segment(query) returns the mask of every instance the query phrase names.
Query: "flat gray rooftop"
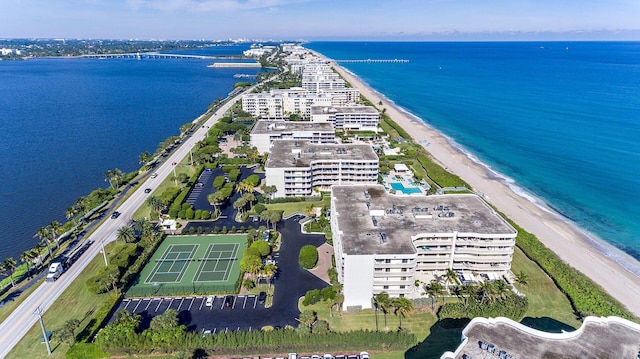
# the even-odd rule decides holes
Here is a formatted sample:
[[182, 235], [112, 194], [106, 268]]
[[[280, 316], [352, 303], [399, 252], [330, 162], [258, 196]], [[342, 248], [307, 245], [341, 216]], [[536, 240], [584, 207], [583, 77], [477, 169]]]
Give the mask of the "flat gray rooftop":
[[[515, 237], [516, 231], [477, 196], [470, 194], [459, 194], [420, 196], [408, 196], [394, 195], [387, 193], [382, 185], [334, 185], [331, 189], [336, 213], [339, 227], [342, 232], [342, 240], [344, 252], [351, 255], [386, 254], [412, 254], [416, 252], [410, 237], [420, 233], [452, 233], [499, 234], [505, 237]], [[382, 231], [386, 236], [386, 244], [380, 239]]]
[[338, 113], [352, 114], [356, 113], [360, 114], [364, 113], [365, 114], [379, 114], [379, 112], [374, 108], [370, 106], [344, 106], [338, 107], [316, 106], [311, 106], [311, 114]]
[[[496, 358], [499, 351], [504, 350], [509, 354], [518, 359], [535, 358], [559, 359], [586, 358], [611, 359], [630, 358], [636, 358], [640, 349], [640, 331], [618, 323], [599, 323], [585, 322], [582, 333], [569, 339], [552, 339], [528, 334], [513, 326], [505, 323], [496, 323], [492, 324], [476, 323], [466, 333], [469, 340], [457, 358], [462, 358], [463, 353], [475, 358]], [[479, 348], [478, 341], [488, 342], [494, 345], [497, 349], [494, 356], [485, 350]]]
[[326, 132], [335, 133], [333, 126], [330, 122], [315, 122], [303, 121], [261, 120], [257, 120], [251, 132], [253, 134], [276, 134], [288, 132]]
[[313, 161], [328, 160], [354, 160], [377, 161], [378, 157], [370, 145], [362, 144], [312, 144], [307, 141], [285, 140], [274, 140], [265, 167], [277, 168], [286, 167], [309, 167]]

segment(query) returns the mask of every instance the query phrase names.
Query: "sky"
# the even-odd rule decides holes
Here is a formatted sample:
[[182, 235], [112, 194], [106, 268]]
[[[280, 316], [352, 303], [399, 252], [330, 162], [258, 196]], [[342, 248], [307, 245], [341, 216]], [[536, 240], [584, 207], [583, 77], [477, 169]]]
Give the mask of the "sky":
[[139, 39], [204, 39], [211, 40], [237, 38], [287, 40], [640, 40], [640, 0], [333, 0], [0, 0], [0, 38], [80, 38]]

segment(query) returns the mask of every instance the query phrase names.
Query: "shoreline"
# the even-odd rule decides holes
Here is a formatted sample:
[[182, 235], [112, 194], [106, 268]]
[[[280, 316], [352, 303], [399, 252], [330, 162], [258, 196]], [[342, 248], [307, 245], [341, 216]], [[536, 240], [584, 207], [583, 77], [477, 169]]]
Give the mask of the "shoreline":
[[372, 88], [358, 76], [320, 53], [312, 51], [317, 55], [330, 61], [330, 65], [349, 83], [360, 90], [361, 94], [376, 105], [381, 101], [391, 119], [413, 136], [415, 142], [423, 146], [443, 168], [456, 174], [472, 186], [475, 191], [483, 193], [485, 200], [493, 205], [524, 229], [535, 235], [543, 244], [574, 268], [586, 275], [624, 305], [635, 315], [640, 315], [640, 271], [640, 262], [623, 251], [585, 231], [553, 209], [541, 199], [530, 193], [511, 179], [496, 171], [482, 162], [474, 155], [417, 116], [404, 109], [378, 91]]

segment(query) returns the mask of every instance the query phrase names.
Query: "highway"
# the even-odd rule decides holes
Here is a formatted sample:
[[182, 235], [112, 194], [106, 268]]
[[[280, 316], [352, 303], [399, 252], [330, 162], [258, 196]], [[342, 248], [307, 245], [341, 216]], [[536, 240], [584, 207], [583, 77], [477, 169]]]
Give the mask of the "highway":
[[[38, 306], [44, 313], [96, 256], [100, 254], [101, 248], [100, 241], [103, 240], [105, 245], [115, 240], [117, 229], [130, 223], [132, 215], [144, 202], [151, 195], [143, 192], [146, 187], [155, 190], [162, 181], [172, 174], [174, 168], [173, 163], [179, 163], [185, 157], [198, 141], [204, 139], [210, 126], [214, 125], [225, 112], [245, 93], [253, 90], [254, 85], [230, 99], [219, 108], [215, 112], [207, 121], [194, 131], [190, 137], [186, 137], [183, 142], [155, 171], [159, 175], [155, 178], [149, 178], [127, 199], [116, 209], [122, 214], [116, 219], [109, 218], [111, 213], [107, 213], [107, 218], [87, 239], [95, 241], [88, 250], [55, 282], [44, 282], [5, 320], [0, 325], [0, 358], [5, 358], [12, 349], [33, 326], [38, 320], [38, 316], [34, 314]], [[43, 344], [42, 351], [46, 350]]]

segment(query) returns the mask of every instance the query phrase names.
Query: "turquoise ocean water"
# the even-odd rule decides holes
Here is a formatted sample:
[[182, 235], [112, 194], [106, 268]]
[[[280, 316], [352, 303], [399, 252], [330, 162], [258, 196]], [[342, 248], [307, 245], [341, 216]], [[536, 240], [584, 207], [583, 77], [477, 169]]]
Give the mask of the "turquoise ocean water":
[[[640, 42], [553, 42], [425, 43], [399, 42], [313, 42], [304, 45], [334, 59], [409, 59], [410, 63], [394, 64], [345, 63], [341, 64], [398, 105], [446, 135], [473, 157], [487, 165], [516, 191], [534, 201], [543, 202], [591, 234], [640, 260]], [[615, 250], [608, 255], [615, 257]]]

